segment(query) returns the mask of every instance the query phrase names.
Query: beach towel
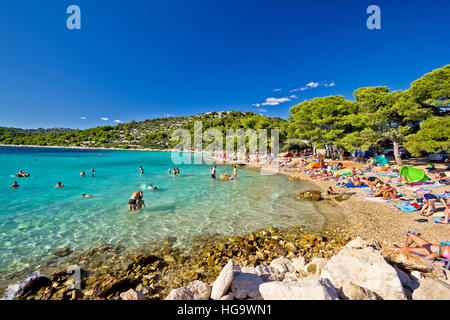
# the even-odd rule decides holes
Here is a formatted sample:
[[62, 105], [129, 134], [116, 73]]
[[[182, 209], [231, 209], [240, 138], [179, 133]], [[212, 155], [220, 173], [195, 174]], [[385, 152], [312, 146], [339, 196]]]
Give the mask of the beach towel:
[[446, 186], [443, 184], [435, 184], [431, 185], [428, 185], [428, 188], [436, 188]]
[[405, 205], [397, 205], [395, 206], [401, 210], [401, 211], [406, 212], [413, 212], [418, 210], [417, 208], [411, 205], [407, 204]]
[[345, 183], [346, 187], [349, 188], [360, 188], [369, 187], [368, 185], [354, 186], [354, 183], [352, 182], [348, 182], [350, 183]]
[[366, 197], [366, 200], [378, 202], [382, 202], [389, 203], [394, 202], [391, 200], [383, 200], [382, 198], [376, 197]]
[[447, 225], [446, 223], [440, 222], [445, 219], [445, 216], [441, 217], [433, 217], [434, 222], [437, 223]]

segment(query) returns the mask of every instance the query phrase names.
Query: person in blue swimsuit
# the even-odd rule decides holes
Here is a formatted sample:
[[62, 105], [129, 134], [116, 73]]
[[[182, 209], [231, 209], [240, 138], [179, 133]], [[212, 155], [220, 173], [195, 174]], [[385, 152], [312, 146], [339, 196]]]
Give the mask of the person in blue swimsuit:
[[[444, 206], [446, 211], [450, 209], [449, 208], [447, 204], [445, 199], [440, 197], [437, 195], [430, 193], [428, 193], [424, 195], [424, 205], [421, 211], [420, 210], [421, 215], [426, 216], [430, 216], [434, 214], [435, 210], [435, 206], [436, 202], [441, 202]], [[427, 214], [424, 214], [426, 208], [427, 210]]]

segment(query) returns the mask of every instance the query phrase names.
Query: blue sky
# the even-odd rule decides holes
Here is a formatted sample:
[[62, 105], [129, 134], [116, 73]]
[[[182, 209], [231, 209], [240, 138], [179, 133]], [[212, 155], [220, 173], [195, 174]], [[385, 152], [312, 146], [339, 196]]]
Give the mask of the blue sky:
[[[114, 119], [126, 122], [170, 115], [181, 116], [213, 111], [234, 110], [261, 112], [269, 116], [287, 117], [292, 106], [306, 99], [337, 94], [350, 98], [355, 89], [365, 86], [388, 85], [392, 90], [407, 89], [410, 83], [424, 74], [449, 63], [450, 2], [446, 0], [417, 1], [413, 0], [279, 1], [252, 0], [126, 1], [57, 0], [23, 1], [2, 0], [0, 4], [0, 126], [31, 128], [46, 127], [86, 128], [102, 125], [114, 125]], [[381, 7], [382, 30], [370, 30], [366, 28], [367, 7], [373, 3]], [[67, 7], [73, 3], [81, 8], [81, 30], [67, 30]]]

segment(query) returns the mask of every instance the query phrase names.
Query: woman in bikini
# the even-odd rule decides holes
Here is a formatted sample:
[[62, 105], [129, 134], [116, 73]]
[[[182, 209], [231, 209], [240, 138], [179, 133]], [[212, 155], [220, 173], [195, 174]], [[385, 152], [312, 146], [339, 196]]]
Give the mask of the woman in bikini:
[[[390, 247], [382, 245], [379, 241], [375, 241], [375, 245], [378, 247], [392, 249], [414, 254], [421, 255], [423, 259], [428, 259], [443, 258], [450, 261], [450, 242], [442, 242], [439, 244], [432, 244], [424, 239], [413, 233], [409, 233], [406, 241], [404, 247]], [[412, 244], [415, 244], [419, 247], [411, 247]]]
[[[426, 216], [430, 216], [434, 214], [436, 201], [437, 202], [439, 201], [444, 205], [447, 215], [447, 211], [449, 208], [447, 204], [445, 199], [437, 195], [430, 193], [428, 193], [423, 196], [424, 198], [424, 205], [421, 211], [420, 210], [421, 215]], [[427, 210], [427, 214], [424, 214], [426, 208]], [[447, 218], [447, 224], [448, 222], [448, 216]]]

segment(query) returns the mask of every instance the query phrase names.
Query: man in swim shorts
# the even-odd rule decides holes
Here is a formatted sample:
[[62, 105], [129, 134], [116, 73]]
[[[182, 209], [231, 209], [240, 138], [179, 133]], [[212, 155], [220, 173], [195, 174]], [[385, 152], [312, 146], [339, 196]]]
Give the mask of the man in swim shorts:
[[214, 167], [210, 169], [212, 178], [214, 181], [216, 178], [216, 166], [214, 166]]
[[138, 198], [139, 199], [143, 197], [143, 192], [139, 190], [135, 192], [134, 192], [130, 198], [129, 201], [129, 211], [136, 211], [137, 205]]

